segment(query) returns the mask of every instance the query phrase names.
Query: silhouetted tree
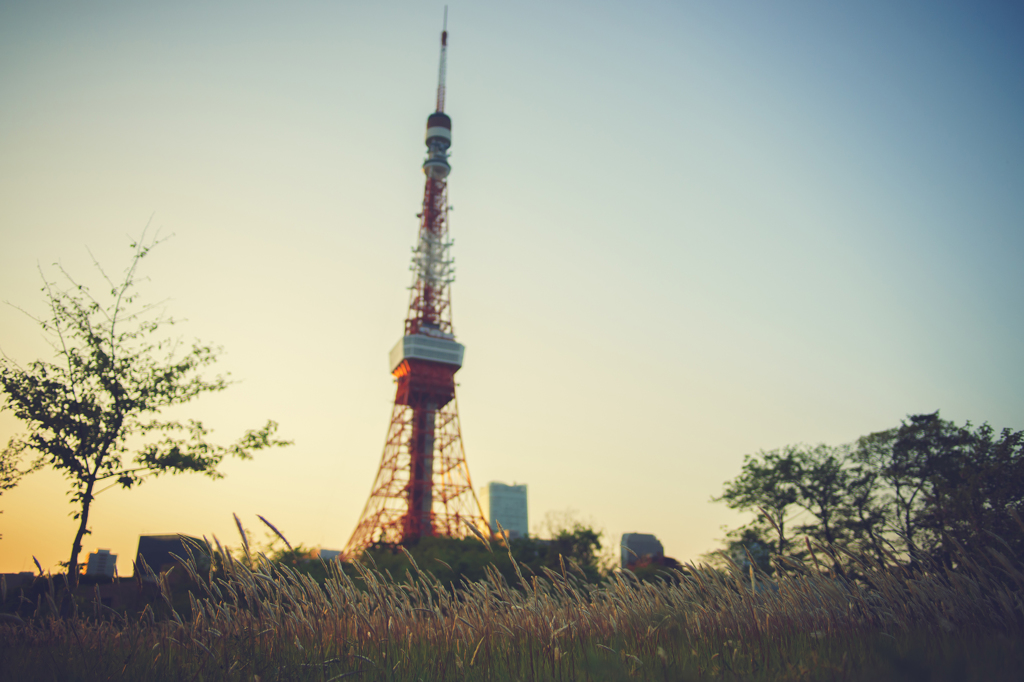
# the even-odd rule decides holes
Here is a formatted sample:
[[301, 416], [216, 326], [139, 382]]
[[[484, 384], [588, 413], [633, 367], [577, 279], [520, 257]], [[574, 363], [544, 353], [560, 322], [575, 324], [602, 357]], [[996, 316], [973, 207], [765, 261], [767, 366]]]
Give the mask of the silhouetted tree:
[[962, 427], [943, 419], [936, 413], [910, 416], [899, 428], [867, 437], [869, 446], [857, 451], [879, 471], [880, 478], [891, 491], [889, 517], [907, 553], [921, 552], [949, 564], [954, 553], [953, 541], [974, 553], [989, 547], [1001, 552], [1007, 549], [1024, 557], [1024, 539], [1014, 515], [1024, 512], [1024, 432], [1005, 429], [998, 435], [988, 423], [975, 428], [968, 421]]
[[[723, 501], [732, 508], [749, 511], [761, 511], [771, 516], [770, 523], [776, 537], [774, 544], [780, 554], [791, 550], [786, 528], [801, 510], [810, 514], [809, 520], [792, 527], [793, 532], [811, 537], [827, 544], [848, 541], [874, 532], [872, 525], [881, 521], [869, 512], [874, 495], [874, 476], [867, 468], [849, 458], [847, 447], [809, 446], [796, 445], [746, 456], [741, 474], [727, 483], [723, 495], [713, 500]], [[758, 518], [748, 528], [764, 541], [768, 528], [764, 519]]]
[[[520, 581], [509, 557], [509, 550], [525, 576], [542, 573], [545, 568], [560, 574], [563, 567], [590, 582], [597, 582], [604, 576], [598, 562], [601, 534], [585, 524], [578, 523], [570, 528], [564, 528], [553, 538], [548, 540], [529, 537], [509, 540], [507, 549], [500, 540], [492, 541], [490, 549], [476, 539], [459, 539], [424, 537], [416, 544], [406, 548], [421, 569], [430, 573], [444, 585], [458, 584], [463, 580], [481, 580], [487, 577], [489, 570], [496, 570], [510, 586], [520, 586]], [[404, 553], [397, 547], [370, 547], [362, 561], [381, 570], [385, 570], [397, 579], [402, 579], [412, 567]], [[575, 573], [576, 566], [583, 575]]]
[[139, 265], [159, 240], [145, 241], [145, 235], [131, 246], [134, 254], [122, 278], [114, 281], [96, 264], [109, 289], [98, 298], [61, 268], [62, 285], [44, 279], [44, 291], [49, 309], [48, 318], [37, 320], [53, 343], [57, 362], [35, 361], [23, 368], [8, 358], [0, 358], [0, 387], [5, 395], [5, 405], [27, 426], [28, 434], [11, 440], [7, 453], [36, 452], [38, 465], [47, 465], [62, 473], [70, 482], [74, 516], [79, 522], [67, 566], [71, 586], [77, 585], [79, 570], [78, 560], [98, 486], [107, 483], [129, 488], [154, 475], [195, 472], [219, 479], [218, 465], [226, 455], [248, 459], [255, 450], [289, 444], [273, 438], [277, 425], [270, 420], [260, 429], [248, 431], [235, 444], [225, 447], [206, 441], [209, 430], [198, 421], [183, 422], [158, 418], [164, 408], [184, 404], [204, 393], [222, 391], [230, 384], [225, 374], [206, 379], [200, 371], [217, 361], [218, 348], [198, 343], [181, 350], [175, 340], [158, 338], [158, 332], [175, 322], [155, 312], [153, 306], [139, 305], [135, 299]]
[[[791, 446], [746, 457], [740, 475], [726, 483], [723, 495], [715, 499], [740, 510], [760, 510], [768, 514], [727, 535], [730, 552], [756, 544], [764, 547], [774, 532], [776, 552], [801, 556], [800, 546], [793, 546], [784, 532], [788, 525], [792, 532], [826, 544], [851, 545], [873, 552], [880, 558], [897, 553], [910, 561], [920, 554], [951, 564], [957, 544], [972, 553], [998, 551], [1024, 556], [1024, 524], [1018, 520], [1024, 509], [1024, 433], [1004, 429], [999, 435], [987, 424], [974, 428], [969, 422], [962, 427], [941, 419], [937, 413], [909, 416], [900, 427], [864, 436], [850, 446]], [[795, 518], [809, 519], [795, 525]]]
[[[762, 510], [770, 515], [777, 533], [776, 547], [778, 552], [787, 552], [788, 540], [785, 533], [789, 511], [796, 504], [799, 497], [798, 483], [799, 473], [797, 460], [799, 448], [791, 446], [785, 448], [745, 455], [741, 474], [727, 483], [723, 495], [712, 500], [723, 501], [731, 508], [746, 511]], [[750, 526], [751, 533], [762, 541], [768, 529], [765, 519], [758, 517]]]
[[563, 529], [545, 545], [543, 564], [552, 569], [561, 568], [560, 557], [576, 562], [587, 575], [588, 579], [593, 581], [600, 578], [600, 569], [598, 565], [598, 554], [602, 546], [600, 540], [602, 534], [579, 522], [574, 527]]
[[[16, 444], [12, 444], [0, 452], [0, 496], [6, 490], [15, 487], [21, 478], [26, 472], [22, 470], [18, 466], [20, 462], [22, 454], [21, 450]], [[0, 510], [0, 514], [4, 513]]]
[[[776, 544], [772, 540], [768, 529], [763, 526], [749, 525], [731, 532], [727, 536], [727, 543], [724, 551], [732, 561], [742, 569], [747, 569], [752, 562], [758, 569], [769, 575], [775, 571], [771, 563], [771, 557], [778, 553]], [[717, 564], [723, 562], [711, 562]]]

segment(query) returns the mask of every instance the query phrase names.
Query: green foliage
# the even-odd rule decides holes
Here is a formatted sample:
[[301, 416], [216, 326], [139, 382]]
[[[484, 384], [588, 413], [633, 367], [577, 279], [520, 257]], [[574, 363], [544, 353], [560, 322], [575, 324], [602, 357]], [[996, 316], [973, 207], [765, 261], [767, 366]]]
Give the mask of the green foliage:
[[853, 457], [877, 470], [881, 485], [887, 494], [881, 509], [908, 553], [922, 553], [950, 563], [957, 543], [975, 553], [993, 550], [1024, 557], [1024, 528], [1019, 519], [1024, 510], [1024, 432], [1003, 429], [998, 435], [988, 423], [976, 428], [968, 422], [962, 426], [941, 419], [937, 413], [911, 416], [899, 428], [869, 436], [858, 441]]
[[0, 495], [4, 491], [14, 487], [18, 482], [24, 473], [18, 469], [21, 453], [16, 448], [10, 447], [0, 452]]
[[408, 573], [416, 575], [418, 569], [428, 573], [445, 586], [460, 586], [464, 580], [476, 581], [486, 577], [488, 567], [493, 565], [510, 584], [515, 584], [515, 575], [507, 555], [498, 548], [490, 553], [483, 544], [474, 539], [463, 539], [424, 537], [416, 545], [407, 548], [408, 555], [398, 548], [386, 547], [372, 547], [366, 550], [360, 560], [363, 565], [372, 567], [397, 580], [404, 580]]
[[577, 522], [573, 527], [560, 530], [548, 544], [541, 560], [550, 568], [556, 568], [555, 564], [559, 557], [570, 559], [579, 565], [591, 582], [599, 578], [598, 553], [601, 548], [600, 533], [589, 527]]
[[922, 555], [950, 564], [957, 544], [970, 550], [971, 555], [994, 550], [1024, 557], [1024, 525], [1017, 520], [1024, 509], [1024, 433], [1005, 429], [998, 435], [987, 423], [974, 429], [969, 422], [961, 427], [941, 419], [937, 413], [911, 416], [900, 427], [862, 437], [853, 444], [841, 446], [793, 446], [746, 456], [740, 476], [726, 483], [723, 495], [715, 499], [733, 508], [762, 512], [752, 523], [728, 534], [730, 554], [755, 545], [786, 555], [805, 557], [807, 550], [792, 541], [792, 535], [802, 535], [821, 544], [864, 548], [880, 560], [894, 552], [911, 561]]
[[[777, 544], [779, 551], [786, 551], [788, 540], [785, 534], [787, 512], [800, 498], [795, 484], [798, 479], [796, 459], [800, 453], [795, 447], [766, 452], [762, 451], [756, 455], [746, 455], [740, 476], [726, 484], [725, 492], [714, 501], [724, 501], [729, 507], [746, 511], [760, 509], [771, 515], [778, 533]], [[760, 517], [749, 530], [761, 542], [765, 533], [766, 520]]]
[[[371, 567], [397, 580], [424, 572], [443, 585], [453, 589], [467, 582], [486, 580], [495, 572], [511, 587], [521, 588], [520, 573], [526, 579], [542, 574], [545, 569], [559, 573], [565, 570], [588, 582], [598, 583], [606, 574], [599, 565], [600, 533], [582, 523], [574, 521], [570, 527], [561, 527], [554, 539], [519, 538], [511, 540], [506, 547], [499, 539], [488, 546], [474, 538], [425, 537], [410, 547], [377, 546], [368, 548], [358, 560], [361, 565]], [[284, 566], [322, 583], [329, 571], [328, 563], [320, 560], [315, 551], [300, 544], [293, 547], [282, 534], [265, 519], [259, 519], [273, 531], [259, 547], [251, 547], [250, 534], [236, 517], [243, 543], [243, 550], [236, 560], [252, 568], [264, 557], [276, 566]], [[360, 582], [360, 570], [351, 564], [341, 564], [339, 569]]]
[[574, 528], [561, 530], [552, 540], [525, 538], [511, 540], [507, 548], [493, 541], [490, 550], [476, 539], [425, 538], [404, 552], [397, 548], [380, 547], [367, 549], [362, 561], [398, 579], [404, 578], [407, 571], [416, 572], [409, 560], [410, 555], [420, 570], [427, 571], [444, 585], [457, 586], [466, 581], [478, 581], [486, 579], [489, 571], [494, 570], [511, 586], [519, 587], [521, 582], [510, 557], [514, 558], [525, 578], [543, 573], [544, 569], [556, 572], [570, 571], [590, 582], [598, 582], [603, 576], [597, 561], [597, 552], [600, 548], [600, 534], [587, 526], [578, 523]]
[[[475, 538], [460, 539], [433, 537], [422, 538], [417, 544], [405, 548], [387, 546], [369, 547], [358, 561], [398, 581], [425, 572], [441, 584], [453, 589], [468, 582], [486, 580], [493, 574], [499, 575], [507, 585], [518, 589], [523, 587], [520, 575], [527, 581], [547, 570], [561, 574], [564, 570], [590, 583], [597, 583], [606, 575], [599, 565], [600, 533], [582, 523], [573, 521], [569, 527], [561, 526], [553, 539], [519, 538], [510, 541], [507, 547], [500, 541], [493, 541], [489, 547]], [[263, 556], [274, 565], [286, 567], [322, 583], [327, 577], [333, 563], [321, 561], [312, 549], [299, 545], [292, 547], [285, 537], [265, 519], [260, 518], [273, 532], [259, 548], [250, 548], [249, 533], [236, 517], [243, 543], [243, 552], [236, 560], [250, 567], [256, 566]], [[360, 569], [350, 564], [340, 564], [339, 569], [361, 584]], [[214, 557], [220, 557], [220, 550], [215, 550]]]
[[[265, 553], [267, 557], [273, 565], [287, 568], [297, 573], [308, 576], [319, 584], [323, 584], [329, 575], [329, 564], [316, 556], [316, 550], [300, 544], [293, 547], [286, 547], [275, 549]], [[359, 573], [351, 567], [342, 567], [350, 577], [356, 577]]]
[[[24, 474], [29, 472], [21, 470], [18, 466], [22, 458], [22, 449], [15, 443], [12, 444], [0, 452], [0, 496], [4, 491], [15, 487]], [[2, 534], [0, 534], [0, 539], [2, 539]]]
[[158, 333], [175, 322], [136, 300], [140, 264], [158, 242], [144, 237], [132, 245], [133, 256], [122, 278], [114, 281], [96, 264], [109, 289], [99, 297], [61, 268], [62, 284], [44, 279], [43, 289], [49, 309], [49, 316], [37, 321], [51, 340], [57, 362], [38, 360], [22, 367], [6, 357], [0, 359], [0, 387], [4, 394], [4, 404], [27, 428], [26, 435], [13, 438], [5, 451], [10, 458], [30, 451], [37, 455], [36, 465], [49, 466], [61, 472], [69, 482], [75, 518], [80, 522], [67, 567], [73, 583], [78, 580], [78, 557], [88, 526], [89, 508], [103, 483], [130, 488], [153, 476], [193, 472], [220, 478], [217, 467], [226, 455], [247, 459], [258, 449], [289, 444], [273, 437], [278, 425], [270, 420], [262, 428], [249, 431], [232, 446], [221, 446], [205, 440], [210, 431], [197, 421], [178, 421], [159, 418], [163, 409], [188, 403], [202, 394], [224, 390], [230, 383], [226, 375], [205, 378], [202, 371], [216, 361], [219, 348], [197, 342], [183, 349], [177, 339], [160, 337]]
[[729, 559], [738, 566], [745, 570], [752, 564], [758, 569], [769, 575], [774, 574], [774, 567], [771, 562], [771, 557], [779, 552], [777, 546], [766, 529], [756, 526], [747, 526], [728, 533], [725, 552]]
[[795, 526], [790, 531], [828, 544], [847, 542], [861, 535], [859, 511], [866, 508], [867, 500], [871, 499], [874, 476], [868, 467], [850, 463], [847, 448], [822, 445], [811, 447], [797, 445], [746, 456], [741, 475], [726, 484], [725, 493], [715, 501], [725, 501], [729, 507], [745, 510], [761, 510], [771, 517], [758, 519], [750, 528], [762, 541], [766, 538], [768, 524], [775, 532], [775, 544], [781, 554], [790, 551], [791, 538], [785, 535], [789, 517], [801, 512], [809, 512], [810, 521]]

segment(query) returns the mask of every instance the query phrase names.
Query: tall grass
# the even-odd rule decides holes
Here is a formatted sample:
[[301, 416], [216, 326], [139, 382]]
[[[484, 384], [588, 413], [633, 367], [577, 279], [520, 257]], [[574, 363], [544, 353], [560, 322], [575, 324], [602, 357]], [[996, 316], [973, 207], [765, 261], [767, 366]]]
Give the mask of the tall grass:
[[40, 599], [38, 610], [24, 624], [0, 623], [0, 680], [322, 680], [497, 680], [726, 679], [999, 679], [1024, 670], [1024, 577], [1019, 563], [997, 553], [983, 560], [961, 556], [957, 568], [886, 563], [823, 547], [815, 555], [828, 561], [815, 567], [780, 559], [773, 577], [731, 564], [725, 570], [692, 565], [657, 582], [641, 582], [624, 570], [598, 586], [584, 581], [580, 569], [568, 562], [560, 570], [525, 576], [517, 567], [518, 584], [510, 585], [495, 570], [483, 581], [444, 586], [417, 565], [404, 576], [391, 576], [363, 565], [354, 580], [332, 562], [324, 584], [258, 555], [239, 561], [222, 551], [223, 566], [212, 574], [198, 571], [193, 556], [182, 558], [199, 595], [189, 595], [190, 609], [175, 610], [166, 576], [160, 577], [163, 604], [126, 618], [95, 602], [71, 617], [59, 617], [53, 592]]

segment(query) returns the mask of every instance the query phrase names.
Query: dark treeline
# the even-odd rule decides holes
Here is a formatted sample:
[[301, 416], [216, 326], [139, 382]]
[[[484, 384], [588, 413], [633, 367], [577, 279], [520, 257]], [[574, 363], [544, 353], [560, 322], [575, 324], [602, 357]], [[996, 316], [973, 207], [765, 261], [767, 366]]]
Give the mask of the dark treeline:
[[913, 562], [926, 558], [948, 567], [956, 563], [958, 556], [1024, 555], [1024, 432], [1005, 429], [998, 433], [989, 424], [958, 426], [935, 413], [909, 416], [900, 426], [859, 438], [855, 443], [838, 446], [790, 446], [746, 456], [740, 475], [726, 483], [724, 493], [716, 499], [735, 509], [760, 512], [753, 522], [728, 533], [728, 554], [741, 564], [753, 559], [762, 569], [771, 572], [771, 554], [807, 558], [812, 543], [856, 549], [877, 558]]
[[[492, 540], [489, 546], [475, 538], [460, 539], [427, 537], [403, 549], [385, 546], [368, 548], [360, 559], [362, 564], [380, 571], [399, 581], [405, 580], [408, 574], [415, 576], [419, 570], [428, 572], [443, 585], [458, 587], [465, 581], [480, 581], [488, 578], [488, 571], [496, 571], [511, 587], [520, 587], [522, 579], [529, 580], [535, 575], [543, 575], [545, 569], [560, 574], [568, 572], [588, 582], [598, 582], [603, 576], [598, 554], [601, 548], [600, 533], [584, 524], [578, 524], [558, 530], [550, 540], [523, 538], [510, 540], [507, 547], [501, 540]], [[273, 562], [282, 563], [320, 580], [327, 577], [327, 567], [319, 561], [309, 559], [308, 551], [300, 547], [293, 550], [271, 552], [267, 555]], [[359, 582], [360, 572], [351, 565], [344, 564], [341, 569]], [[509, 556], [514, 557], [519, 573]]]

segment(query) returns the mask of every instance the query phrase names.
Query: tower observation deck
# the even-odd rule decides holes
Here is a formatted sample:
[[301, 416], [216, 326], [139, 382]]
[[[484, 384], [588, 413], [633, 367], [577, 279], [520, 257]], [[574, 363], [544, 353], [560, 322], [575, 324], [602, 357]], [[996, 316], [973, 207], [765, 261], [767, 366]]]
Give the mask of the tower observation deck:
[[451, 168], [447, 157], [452, 140], [451, 118], [444, 112], [447, 38], [446, 21], [442, 33], [436, 109], [427, 119], [425, 142], [428, 155], [421, 166], [426, 178], [417, 241], [412, 251], [410, 299], [402, 337], [389, 352], [389, 366], [397, 386], [391, 421], [381, 462], [365, 508], [343, 554], [351, 559], [372, 545], [412, 545], [425, 536], [464, 537], [469, 524], [482, 531], [487, 528], [473, 489], [463, 449], [455, 393], [455, 374], [462, 366], [465, 347], [456, 341], [451, 319], [451, 286], [454, 280], [454, 262], [450, 253], [452, 242], [448, 235], [448, 210], [447, 181]]

